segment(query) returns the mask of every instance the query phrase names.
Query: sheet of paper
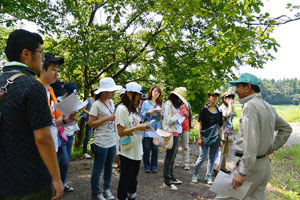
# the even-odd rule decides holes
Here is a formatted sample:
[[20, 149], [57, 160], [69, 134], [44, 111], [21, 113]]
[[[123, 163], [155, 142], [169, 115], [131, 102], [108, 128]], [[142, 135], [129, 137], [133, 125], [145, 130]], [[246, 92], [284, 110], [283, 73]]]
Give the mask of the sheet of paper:
[[150, 126], [149, 131], [147, 131], [148, 137], [153, 138], [161, 138], [161, 136], [159, 136], [156, 132], [152, 126], [151, 128]]
[[218, 194], [236, 198], [238, 199], [242, 199], [245, 197], [249, 190], [252, 183], [248, 182], [244, 182], [242, 186], [235, 189], [232, 188], [232, 181], [233, 177], [221, 171], [219, 171], [217, 176], [214, 181], [213, 185], [211, 186], [210, 191], [214, 192]]
[[55, 105], [55, 108], [59, 110], [64, 116], [68, 116], [73, 113], [78, 111], [79, 109], [84, 107], [87, 103], [87, 101], [82, 103], [78, 97], [74, 94], [74, 93], [70, 95], [62, 101]]

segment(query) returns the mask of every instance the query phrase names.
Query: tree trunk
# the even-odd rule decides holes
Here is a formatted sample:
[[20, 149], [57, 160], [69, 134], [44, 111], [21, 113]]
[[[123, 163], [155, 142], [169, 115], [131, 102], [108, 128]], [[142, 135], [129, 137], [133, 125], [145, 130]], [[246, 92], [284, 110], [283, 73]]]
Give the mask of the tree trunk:
[[76, 132], [75, 141], [75, 148], [77, 148], [81, 146], [82, 144], [83, 138], [84, 140], [85, 126], [85, 120], [84, 120], [81, 118], [79, 122], [79, 128], [81, 129]]

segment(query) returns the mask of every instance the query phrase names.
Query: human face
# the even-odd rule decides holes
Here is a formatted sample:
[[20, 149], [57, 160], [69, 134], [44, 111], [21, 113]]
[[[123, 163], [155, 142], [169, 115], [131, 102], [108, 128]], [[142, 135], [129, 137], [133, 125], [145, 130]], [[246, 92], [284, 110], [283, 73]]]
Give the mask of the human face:
[[110, 92], [106, 91], [104, 93], [103, 91], [101, 97], [107, 99], [112, 99], [114, 96], [115, 92], [114, 91]]
[[152, 99], [157, 100], [155, 99], [159, 98], [160, 94], [157, 88], [154, 88], [152, 91]]
[[219, 96], [218, 94], [213, 94], [208, 96], [208, 101], [212, 104], [216, 104], [218, 100]]
[[59, 65], [56, 63], [50, 63], [50, 64], [46, 72], [44, 68], [42, 70], [41, 76], [44, 82], [48, 84], [51, 84], [55, 83], [56, 80], [58, 75], [58, 69]]
[[237, 83], [236, 88], [236, 92], [238, 95], [240, 99], [244, 99], [243, 98], [248, 96], [249, 95], [249, 91], [251, 91], [251, 87], [249, 83], [247, 86], [243, 87], [242, 83]]
[[[140, 97], [140, 94], [138, 93], [131, 92], [127, 92], [127, 94], [130, 100], [133, 105], [138, 106], [139, 101]], [[135, 94], [134, 100], [133, 97], [134, 95], [132, 94]]]
[[45, 59], [44, 57], [42, 45], [40, 44], [39, 43], [39, 47], [32, 52], [30, 52], [31, 54], [32, 55], [28, 57], [28, 62], [26, 63], [25, 64], [32, 69], [37, 73], [41, 73], [43, 64]]

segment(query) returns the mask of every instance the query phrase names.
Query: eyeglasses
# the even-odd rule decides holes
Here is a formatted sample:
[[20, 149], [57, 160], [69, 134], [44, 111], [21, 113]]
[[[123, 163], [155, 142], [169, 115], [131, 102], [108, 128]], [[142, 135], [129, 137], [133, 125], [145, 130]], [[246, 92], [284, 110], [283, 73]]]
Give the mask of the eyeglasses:
[[43, 58], [45, 56], [45, 52], [44, 54], [43, 50], [37, 50], [32, 52], [37, 52], [42, 54]]

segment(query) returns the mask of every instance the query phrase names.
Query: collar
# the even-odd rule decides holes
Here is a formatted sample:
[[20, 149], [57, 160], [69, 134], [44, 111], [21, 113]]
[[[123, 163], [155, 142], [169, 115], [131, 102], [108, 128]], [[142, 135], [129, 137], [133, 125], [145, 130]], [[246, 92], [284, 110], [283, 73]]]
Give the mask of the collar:
[[239, 99], [239, 102], [242, 104], [244, 104], [248, 101], [253, 98], [258, 98], [262, 99], [261, 93], [255, 93], [253, 94], [248, 96], [241, 99]]
[[[206, 103], [204, 107], [207, 109], [210, 105], [209, 101], [208, 103]], [[218, 104], [215, 105], [218, 110], [221, 111], [221, 109], [220, 109]]]
[[36, 75], [36, 74], [33, 70], [23, 63], [15, 61], [11, 62], [9, 62], [5, 64], [3, 68], [3, 72], [7, 72], [11, 71], [16, 70], [27, 73], [27, 74], [32, 75]]

